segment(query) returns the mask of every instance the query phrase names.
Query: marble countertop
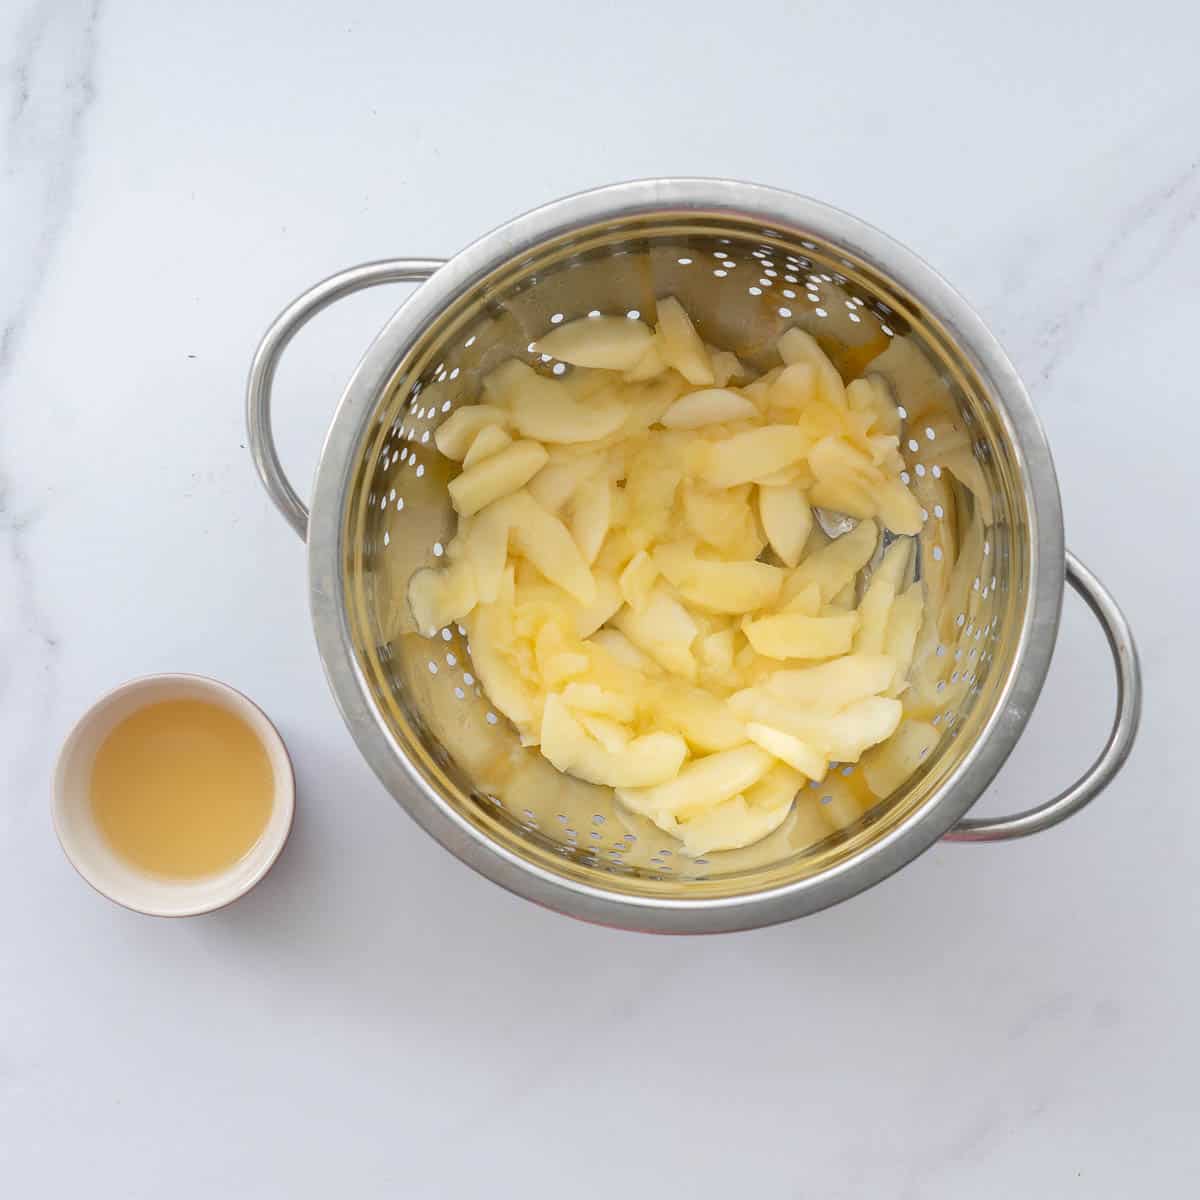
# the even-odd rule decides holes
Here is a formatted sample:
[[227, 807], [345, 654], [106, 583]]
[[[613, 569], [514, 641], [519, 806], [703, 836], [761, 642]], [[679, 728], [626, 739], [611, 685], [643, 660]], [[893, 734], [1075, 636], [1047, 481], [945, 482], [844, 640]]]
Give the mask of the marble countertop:
[[[1195, 1182], [1200, 809], [1185, 741], [1195, 739], [1197, 528], [1193, 473], [1200, 432], [1193, 365], [1200, 277], [1198, 10], [1180, 2], [969, 5], [606, 4], [405, 6], [355, 0], [166, 5], [134, 0], [17, 0], [0, 7], [0, 332], [0, 1191], [15, 1196], [608, 1195], [614, 1187], [705, 1196], [976, 1198], [1184, 1195]], [[1052, 833], [1005, 846], [940, 845], [880, 887], [826, 913], [771, 930], [709, 939], [651, 938], [584, 926], [515, 899], [457, 863], [402, 814], [356, 752], [324, 683], [309, 624], [303, 549], [265, 498], [244, 446], [242, 384], [257, 337], [287, 299], [339, 266], [386, 255], [444, 255], [525, 208], [594, 183], [666, 173], [747, 177], [818, 196], [869, 219], [917, 249], [964, 291], [1005, 343], [1032, 390], [1056, 453], [1070, 545], [1114, 589], [1139, 633], [1148, 691], [1142, 736], [1126, 773], [1091, 809]], [[61, 737], [95, 696], [127, 677], [165, 669], [226, 679], [256, 698], [279, 724], [297, 760], [298, 824], [278, 867], [250, 897], [222, 913], [181, 923], [138, 917], [95, 896], [64, 861], [49, 825], [49, 776]], [[1070, 598], [1050, 679], [1024, 740], [978, 811], [1017, 810], [1067, 783], [1100, 745], [1114, 698], [1101, 633]], [[282, 454], [295, 479], [308, 481], [340, 386], [397, 295], [354, 298], [302, 335], [279, 377]]]

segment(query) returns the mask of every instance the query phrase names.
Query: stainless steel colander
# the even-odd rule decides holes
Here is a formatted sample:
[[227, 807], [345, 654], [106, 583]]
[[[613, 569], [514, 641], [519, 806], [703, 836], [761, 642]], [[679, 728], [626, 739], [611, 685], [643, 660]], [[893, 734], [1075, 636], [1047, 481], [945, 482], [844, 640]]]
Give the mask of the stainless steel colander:
[[[1045, 436], [1015, 369], [974, 312], [934, 271], [904, 247], [843, 212], [790, 193], [736, 182], [670, 179], [619, 184], [557, 201], [502, 226], [448, 260], [390, 260], [354, 267], [315, 286], [283, 312], [261, 342], [248, 381], [248, 418], [253, 457], [271, 497], [308, 546], [312, 611], [320, 653], [333, 691], [359, 747], [390, 791], [419, 823], [460, 859], [518, 894], [578, 917], [632, 929], [677, 932], [723, 931], [769, 924], [814, 911], [871, 886], [941, 838], [982, 841], [1037, 833], [1077, 811], [1109, 783], [1131, 750], [1140, 711], [1140, 676], [1131, 632], [1111, 596], [1065, 548], [1057, 484]], [[559, 774], [496, 713], [474, 677], [464, 631], [450, 626], [431, 641], [416, 634], [404, 598], [410, 573], [437, 560], [456, 525], [445, 487], [454, 466], [436, 453], [431, 434], [453, 409], [476, 399], [482, 374], [513, 354], [539, 364], [529, 347], [553, 322], [594, 312], [654, 315], [656, 297], [679, 297], [707, 340], [766, 370], [778, 335], [793, 324], [816, 335], [847, 379], [870, 370], [886, 377], [906, 419], [902, 446], [912, 487], [927, 511], [919, 562], [938, 616], [921, 643], [913, 669], [932, 698], [941, 739], [914, 776], [888, 798], [871, 797], [852, 766], [801, 792], [789, 821], [757, 845], [691, 860], [671, 837], [620, 807], [609, 791]], [[1083, 596], [1105, 629], [1117, 668], [1118, 712], [1104, 750], [1079, 781], [1047, 803], [999, 820], [963, 819], [1015, 745], [1041, 689], [1056, 636], [1065, 579]], [[271, 387], [278, 358], [300, 327], [335, 300], [372, 285], [426, 280], [400, 307], [362, 358], [337, 409], [318, 467], [310, 515], [283, 473], [269, 432]]]

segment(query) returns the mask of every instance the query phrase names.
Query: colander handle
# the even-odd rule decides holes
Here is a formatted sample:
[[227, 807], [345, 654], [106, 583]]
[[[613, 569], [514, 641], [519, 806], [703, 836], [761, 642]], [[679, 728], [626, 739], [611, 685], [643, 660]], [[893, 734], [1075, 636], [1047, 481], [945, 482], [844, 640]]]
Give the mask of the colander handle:
[[302, 294], [283, 310], [264, 335], [255, 353], [247, 384], [247, 423], [250, 448], [256, 468], [271, 499], [302, 540], [306, 540], [309, 511], [285, 474], [276, 449], [271, 426], [271, 398], [276, 369], [283, 352], [297, 333], [316, 315], [335, 302], [355, 293], [378, 285], [425, 281], [442, 265], [444, 260], [406, 259], [388, 259], [360, 264], [328, 277]]
[[1100, 621], [1113, 657], [1117, 679], [1117, 712], [1106, 744], [1094, 762], [1077, 781], [1046, 803], [1007, 817], [962, 820], [944, 837], [951, 841], [982, 842], [1018, 838], [1043, 831], [1073, 815], [1095, 798], [1114, 778], [1128, 757], [1137, 733], [1142, 707], [1142, 678], [1135, 642], [1129, 624], [1110, 593], [1080, 561], [1068, 552], [1066, 558], [1067, 580]]

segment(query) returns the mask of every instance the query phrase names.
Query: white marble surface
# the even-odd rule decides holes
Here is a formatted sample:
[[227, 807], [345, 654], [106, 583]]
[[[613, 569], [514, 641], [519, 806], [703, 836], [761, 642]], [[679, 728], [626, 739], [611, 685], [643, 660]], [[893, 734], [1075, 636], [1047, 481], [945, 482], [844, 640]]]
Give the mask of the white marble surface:
[[[1193, 769], [1197, 518], [1191, 472], [1200, 436], [1194, 359], [1200, 279], [1199, 19], [1192, 3], [800, 4], [409, 5], [361, 0], [186, 4], [125, 0], [12, 0], [0, 7], [0, 791], [0, 1194], [18, 1196], [609, 1195], [613, 1189], [821, 1198], [1187, 1195], [1195, 1182], [1200, 823]], [[1071, 546], [1117, 591], [1142, 639], [1148, 699], [1141, 742], [1118, 786], [1066, 827], [1017, 845], [937, 848], [871, 894], [791, 926], [715, 939], [653, 939], [574, 924], [509, 896], [453, 861], [400, 813], [356, 753], [323, 682], [307, 618], [303, 549], [263, 497], [244, 447], [241, 386], [262, 327], [291, 295], [338, 266], [386, 254], [443, 254], [532, 204], [602, 181], [669, 173], [727, 174], [806, 191], [859, 213], [916, 247], [965, 291], [1000, 334], [1032, 387], [1056, 452]], [[229, 911], [184, 923], [135, 917], [92, 894], [62, 858], [48, 822], [48, 779], [58, 744], [80, 709], [118, 680], [157, 669], [213, 673], [255, 696], [283, 728], [300, 771], [299, 823], [280, 864], [261, 888]], [[981, 809], [1019, 808], [1066, 782], [1100, 742], [1113, 699], [1101, 636], [1070, 601], [1050, 682], [1025, 739]], [[350, 302], [302, 339], [280, 378], [283, 456], [306, 482], [340, 384], [395, 299], [378, 294]]]

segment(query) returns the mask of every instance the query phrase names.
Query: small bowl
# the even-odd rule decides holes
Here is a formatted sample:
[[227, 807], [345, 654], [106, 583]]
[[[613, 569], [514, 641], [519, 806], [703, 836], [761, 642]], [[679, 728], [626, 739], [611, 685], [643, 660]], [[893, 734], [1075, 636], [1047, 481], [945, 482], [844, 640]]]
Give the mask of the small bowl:
[[[294, 815], [295, 789], [293, 768], [281, 736], [261, 709], [238, 691], [212, 678], [185, 674], [161, 674], [131, 680], [105, 695], [80, 718], [63, 745], [55, 770], [53, 798], [54, 828], [65, 854], [84, 880], [106, 897], [131, 910], [154, 916], [189, 916], [209, 912], [233, 902], [254, 887], [273, 865], [289, 835]], [[139, 869], [116, 854], [95, 824], [90, 799], [91, 768], [97, 751], [113, 728], [133, 713], [150, 704], [173, 700], [204, 700], [240, 716], [262, 742], [272, 768], [275, 788], [270, 816], [259, 840], [243, 858], [222, 872], [193, 879], [160, 878]]]

